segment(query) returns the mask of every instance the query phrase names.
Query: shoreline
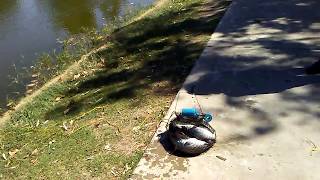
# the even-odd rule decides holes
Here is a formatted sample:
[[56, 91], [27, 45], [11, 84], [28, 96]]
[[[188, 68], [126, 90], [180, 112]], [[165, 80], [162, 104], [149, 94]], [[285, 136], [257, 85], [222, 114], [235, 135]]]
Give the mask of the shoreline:
[[[22, 97], [14, 107], [8, 110], [1, 116], [0, 117], [0, 129], [10, 118], [12, 113], [19, 110], [21, 108], [28, 103], [32, 102], [33, 98], [40, 94], [42, 92], [49, 88], [53, 85], [59, 81], [66, 81], [68, 77], [72, 76], [73, 72], [72, 71], [79, 67], [82, 62], [86, 60], [91, 56], [104, 50], [107, 48], [107, 45], [103, 45], [99, 47], [92, 50], [88, 53], [84, 55], [81, 56], [80, 60], [76, 61], [73, 63], [65, 70], [59, 75], [53, 78], [46, 83], [41, 86], [40, 88], [24, 97]], [[145, 17], [153, 11], [162, 6], [170, 0], [157, 0], [153, 5], [140, 15], [134, 18], [130, 22], [130, 20], [124, 25], [133, 23]]]

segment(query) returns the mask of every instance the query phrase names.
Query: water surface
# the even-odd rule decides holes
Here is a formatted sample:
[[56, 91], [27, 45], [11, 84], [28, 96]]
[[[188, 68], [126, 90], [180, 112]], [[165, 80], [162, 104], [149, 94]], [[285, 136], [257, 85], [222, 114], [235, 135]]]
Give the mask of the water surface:
[[130, 11], [140, 7], [149, 5], [155, 0], [1, 0], [0, 3], [0, 106], [5, 104], [9, 93], [15, 93], [10, 91], [10, 82], [8, 75], [13, 73], [13, 65], [21, 67], [33, 65], [38, 54], [45, 52], [51, 52], [55, 49], [59, 50], [61, 46], [56, 39], [62, 39], [70, 35], [80, 33], [83, 28], [90, 28], [101, 29], [106, 23], [124, 15]]

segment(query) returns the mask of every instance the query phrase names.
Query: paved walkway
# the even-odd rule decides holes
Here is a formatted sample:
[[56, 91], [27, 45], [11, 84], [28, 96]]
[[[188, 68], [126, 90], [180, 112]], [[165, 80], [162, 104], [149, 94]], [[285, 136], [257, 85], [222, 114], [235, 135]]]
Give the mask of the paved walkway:
[[[134, 172], [133, 179], [228, 179], [320, 179], [320, 76], [305, 76], [302, 68], [319, 59], [320, 55], [320, 1], [314, 0], [234, 0], [196, 65], [181, 90], [178, 101], [178, 109], [184, 106], [192, 106], [193, 98], [191, 91], [193, 89], [203, 107], [204, 111], [211, 112], [216, 115], [213, 125], [217, 132], [217, 142], [213, 148], [203, 155], [191, 158], [179, 157], [169, 154], [158, 141], [158, 136], [156, 135], [147, 151]], [[156, 133], [161, 134], [165, 129], [165, 121]]]

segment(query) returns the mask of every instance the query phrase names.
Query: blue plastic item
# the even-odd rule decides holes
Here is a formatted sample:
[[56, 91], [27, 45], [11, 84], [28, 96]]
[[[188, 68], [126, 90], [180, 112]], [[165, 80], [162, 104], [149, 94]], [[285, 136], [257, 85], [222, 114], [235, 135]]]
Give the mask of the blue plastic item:
[[205, 114], [204, 119], [208, 124], [211, 120], [212, 121], [213, 118], [212, 115], [207, 113], [208, 114]]
[[183, 108], [181, 112], [181, 115], [185, 117], [191, 118], [195, 118], [197, 119], [200, 115], [204, 115], [204, 121], [208, 122], [208, 124], [211, 120], [212, 122], [213, 117], [212, 115], [208, 113], [204, 114], [202, 114], [195, 108]]
[[183, 108], [181, 112], [181, 115], [187, 117], [194, 118], [198, 118], [198, 117], [200, 114], [196, 108]]

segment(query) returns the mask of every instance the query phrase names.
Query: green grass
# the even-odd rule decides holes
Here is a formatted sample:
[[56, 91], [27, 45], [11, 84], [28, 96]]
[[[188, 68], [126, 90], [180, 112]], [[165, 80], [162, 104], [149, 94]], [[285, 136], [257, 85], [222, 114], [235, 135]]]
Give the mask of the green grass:
[[108, 44], [108, 48], [84, 62], [65, 79], [43, 91], [29, 103], [12, 113], [11, 118], [0, 131], [0, 153], [4, 157], [0, 157], [0, 178], [9, 179], [84, 179], [96, 178], [105, 179], [109, 178], [120, 179], [125, 179], [129, 177], [142, 155], [144, 150], [178, 90], [202, 51], [229, 3], [221, 0], [209, 2], [202, 0], [177, 0], [169, 2], [141, 20], [134, 22], [109, 33], [108, 38], [102, 38], [96, 45]]

